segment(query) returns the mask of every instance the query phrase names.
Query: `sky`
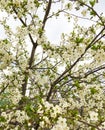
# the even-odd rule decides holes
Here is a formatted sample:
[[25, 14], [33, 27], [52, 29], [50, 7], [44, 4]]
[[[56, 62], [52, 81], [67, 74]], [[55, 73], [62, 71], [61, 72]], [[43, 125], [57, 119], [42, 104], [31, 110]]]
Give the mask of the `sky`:
[[[45, 27], [46, 31], [46, 36], [47, 36], [49, 41], [54, 42], [52, 43], [57, 44], [60, 40], [61, 34], [64, 33], [68, 33], [72, 30], [73, 24], [72, 20], [69, 24], [67, 21], [67, 17], [66, 19], [63, 14], [61, 14], [58, 19], [54, 18], [52, 18], [47, 21], [46, 28]], [[101, 13], [103, 12], [105, 16], [105, 0], [99, 0], [99, 2], [100, 3], [96, 4], [95, 9], [99, 12], [97, 13]], [[9, 17], [8, 25], [9, 23], [14, 30], [15, 27], [15, 25], [16, 23], [18, 26], [19, 22], [15, 22], [15, 24], [13, 19], [12, 17], [10, 19]], [[80, 20], [80, 25], [83, 26], [81, 25], [85, 26], [83, 25], [89, 26], [90, 22], [90, 21], [82, 19], [78, 19]], [[4, 39], [5, 37], [5, 33], [3, 28], [0, 24], [0, 39]], [[0, 19], [1, 17], [6, 15], [3, 11], [3, 14], [1, 11], [0, 14]], [[77, 12], [72, 11], [71, 13], [74, 14], [79, 15], [79, 16], [81, 15]], [[57, 5], [53, 7], [55, 11], [59, 6], [60, 5], [58, 5]], [[40, 12], [40, 17], [42, 14], [42, 12]]]
[[[47, 24], [46, 31], [46, 35], [48, 36], [49, 40], [55, 42], [55, 43], [59, 42], [61, 33], [63, 32], [65, 33], [69, 33], [72, 28], [73, 22], [68, 23], [66, 17], [65, 19], [64, 15], [62, 15], [58, 18], [60, 19], [53, 18], [55, 19], [50, 19]], [[103, 12], [103, 13], [105, 17], [105, 0], [99, 0], [99, 3], [96, 4], [95, 8], [98, 12], [99, 14]], [[85, 26], [83, 25], [88, 26], [90, 25], [90, 21], [82, 19], [78, 19], [80, 20], [80, 25], [83, 26], [81, 25]], [[72, 14], [75, 14], [75, 12], [72, 12]], [[77, 15], [80, 16], [80, 14]]]

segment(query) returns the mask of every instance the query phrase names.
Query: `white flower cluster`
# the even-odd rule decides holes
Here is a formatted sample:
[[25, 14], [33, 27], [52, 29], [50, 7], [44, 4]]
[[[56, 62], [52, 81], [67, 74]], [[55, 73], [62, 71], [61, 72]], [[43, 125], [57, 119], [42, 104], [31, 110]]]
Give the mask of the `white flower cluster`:
[[9, 112], [5, 113], [7, 112], [2, 112], [1, 115], [1, 117], [5, 119], [7, 121], [3, 123], [1, 123], [1, 126], [6, 125], [11, 122], [15, 122], [13, 123], [17, 122], [22, 124], [27, 120], [29, 120], [29, 118], [25, 111], [16, 110], [15, 112]]
[[[51, 128], [52, 125], [52, 130], [69, 130], [69, 128], [73, 128], [74, 127], [73, 124], [69, 124], [69, 127], [67, 124], [66, 119], [68, 119], [64, 117], [67, 117], [73, 119], [74, 117], [78, 119], [85, 119], [85, 121], [91, 124], [93, 121], [93, 123], [97, 123], [99, 120], [99, 115], [104, 113], [104, 111], [97, 112], [103, 108], [104, 106], [104, 99], [105, 97], [101, 88], [97, 85], [88, 85], [86, 90], [85, 87], [82, 87], [86, 84], [82, 84], [84, 85], [80, 88], [82, 89], [75, 90], [74, 98], [72, 97], [70, 97], [66, 100], [61, 98], [59, 101], [60, 102], [59, 105], [54, 105], [44, 100], [43, 99], [41, 104], [39, 104], [38, 110], [37, 112], [40, 117], [40, 127], [43, 128]], [[82, 125], [84, 125], [79, 122], [78, 123], [76, 122], [77, 123], [77, 127], [79, 127], [80, 123]], [[71, 114], [76, 113], [73, 115]], [[83, 127], [84, 129], [84, 126], [80, 126]], [[104, 118], [103, 115], [102, 118]]]
[[18, 110], [13, 114], [16, 116], [16, 120], [21, 123], [25, 122], [24, 121], [29, 119], [29, 118], [26, 113], [25, 111]]
[[95, 121], [99, 120], [98, 119], [98, 113], [93, 111], [89, 111], [90, 119], [90, 120]]
[[10, 53], [11, 43], [8, 43], [10, 42], [6, 39], [2, 40], [0, 42], [0, 69], [6, 69], [10, 64], [14, 58], [12, 54]]
[[54, 127], [50, 130], [69, 130], [69, 127], [67, 126], [66, 119], [61, 117], [59, 117], [57, 121], [57, 124], [53, 126]]
[[8, 91], [12, 94], [11, 95], [10, 98], [13, 104], [16, 104], [20, 102], [18, 101], [20, 101], [22, 96], [20, 92], [17, 88], [13, 89], [13, 88]]
[[[59, 105], [55, 105], [55, 106], [52, 104], [44, 100], [42, 100], [42, 105], [40, 104], [37, 112], [40, 116], [40, 121], [41, 119], [40, 123], [40, 127], [44, 128], [45, 127], [51, 127], [55, 119], [59, 117], [58, 116], [62, 114], [62, 109]], [[44, 115], [49, 115], [47, 117]]]

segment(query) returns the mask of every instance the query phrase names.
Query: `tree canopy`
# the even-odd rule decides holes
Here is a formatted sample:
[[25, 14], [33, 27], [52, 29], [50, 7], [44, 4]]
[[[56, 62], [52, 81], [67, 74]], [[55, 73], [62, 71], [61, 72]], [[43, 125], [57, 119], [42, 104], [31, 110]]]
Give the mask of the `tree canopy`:
[[[4, 31], [5, 36], [0, 39], [0, 130], [85, 130], [100, 130], [105, 129], [105, 56], [105, 17], [102, 11], [100, 14], [95, 7], [102, 1], [92, 0], [0, 0], [0, 14], [2, 14], [0, 21], [0, 24]], [[57, 43], [50, 41], [46, 33], [48, 21], [56, 18], [56, 22], [61, 15], [68, 22], [68, 26], [71, 26], [71, 30], [67, 33], [62, 32], [60, 41]], [[49, 28], [55, 27], [52, 22], [51, 22]], [[81, 24], [80, 18], [84, 22]]]

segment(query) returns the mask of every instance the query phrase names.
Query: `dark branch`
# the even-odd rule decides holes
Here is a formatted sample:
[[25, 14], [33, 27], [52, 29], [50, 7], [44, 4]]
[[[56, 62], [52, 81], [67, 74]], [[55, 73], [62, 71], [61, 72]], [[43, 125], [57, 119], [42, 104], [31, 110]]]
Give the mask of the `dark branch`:
[[7, 84], [0, 92], [0, 94], [2, 94], [8, 86], [10, 84]]
[[52, 0], [49, 0], [48, 5], [46, 9], [45, 15], [43, 21], [42, 31], [44, 29], [48, 16], [51, 8]]

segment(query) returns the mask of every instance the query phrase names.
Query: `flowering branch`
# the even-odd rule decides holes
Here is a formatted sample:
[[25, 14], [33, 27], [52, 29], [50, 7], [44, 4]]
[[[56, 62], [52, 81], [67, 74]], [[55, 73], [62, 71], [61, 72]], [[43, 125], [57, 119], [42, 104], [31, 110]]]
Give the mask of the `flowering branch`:
[[[69, 76], [69, 74], [66, 75], [66, 76], [64, 76], [66, 73], [68, 73], [82, 58], [85, 54], [90, 48], [93, 45], [103, 37], [105, 36], [105, 34], [101, 36], [100, 38], [98, 38], [102, 33], [105, 30], [105, 27], [95, 36], [95, 38], [90, 42], [90, 44], [85, 48], [85, 51], [81, 55], [79, 58], [77, 58], [77, 60], [71, 65], [70, 68], [67, 69], [51, 85], [51, 87], [49, 91], [48, 96], [47, 96], [47, 102], [50, 99], [51, 94], [55, 85], [62, 81], [65, 77]], [[98, 39], [97, 39], [98, 38]], [[64, 77], [63, 76], [64, 76]]]

